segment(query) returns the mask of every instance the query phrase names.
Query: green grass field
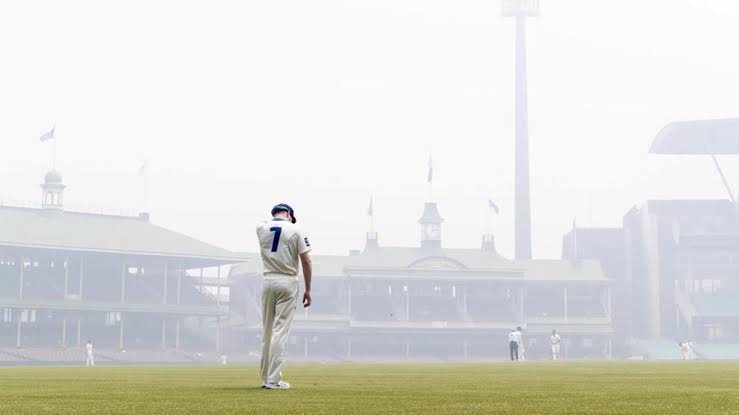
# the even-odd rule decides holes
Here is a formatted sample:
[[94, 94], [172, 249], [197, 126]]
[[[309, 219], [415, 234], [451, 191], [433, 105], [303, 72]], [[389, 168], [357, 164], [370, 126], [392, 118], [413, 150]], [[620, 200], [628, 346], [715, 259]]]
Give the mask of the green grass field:
[[383, 413], [444, 414], [739, 414], [739, 362], [693, 362], [588, 363], [584, 362], [467, 364], [323, 365], [289, 365], [284, 373], [287, 380], [293, 383], [294, 389], [285, 391], [259, 389], [255, 366], [192, 366], [52, 367], [0, 368], [0, 414], [341, 414]]

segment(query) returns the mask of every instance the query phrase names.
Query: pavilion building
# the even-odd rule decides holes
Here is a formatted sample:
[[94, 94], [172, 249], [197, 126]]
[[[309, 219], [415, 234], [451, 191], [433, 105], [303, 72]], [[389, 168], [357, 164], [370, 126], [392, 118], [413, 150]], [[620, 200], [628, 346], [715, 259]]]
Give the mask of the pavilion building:
[[[34, 355], [34, 350], [61, 350], [83, 346], [89, 338], [98, 350], [106, 350], [112, 361], [124, 350], [205, 350], [216, 353], [221, 350], [222, 326], [228, 314], [227, 308], [205, 290], [203, 269], [215, 274], [216, 285], [220, 280], [223, 267], [243, 260], [231, 252], [153, 224], [147, 214], [125, 216], [65, 211], [63, 201], [64, 184], [60, 172], [52, 171], [46, 175], [42, 188], [41, 208], [0, 206], [0, 352], [23, 359], [45, 361], [48, 354]], [[206, 276], [212, 285], [214, 277]], [[221, 277], [225, 280], [227, 269]]]
[[[367, 361], [405, 359], [431, 360], [500, 359], [507, 355], [507, 334], [511, 328], [523, 327], [527, 359], [546, 359], [549, 355], [548, 336], [553, 328], [562, 334], [564, 354], [572, 358], [607, 358], [611, 356], [612, 328], [610, 300], [610, 283], [597, 260], [511, 260], [498, 254], [493, 234], [483, 234], [480, 249], [456, 249], [443, 247], [442, 228], [443, 219], [436, 203], [427, 202], [420, 219], [421, 239], [417, 247], [387, 247], [380, 244], [377, 233], [369, 231], [363, 251], [352, 251], [346, 256], [314, 255], [313, 306], [297, 311], [288, 347], [291, 359], [300, 356], [307, 360]], [[261, 262], [257, 254], [251, 254], [252, 260], [233, 267], [230, 275], [232, 312], [241, 318], [241, 325], [233, 328], [243, 333], [244, 348], [259, 351], [261, 323], [259, 306]]]

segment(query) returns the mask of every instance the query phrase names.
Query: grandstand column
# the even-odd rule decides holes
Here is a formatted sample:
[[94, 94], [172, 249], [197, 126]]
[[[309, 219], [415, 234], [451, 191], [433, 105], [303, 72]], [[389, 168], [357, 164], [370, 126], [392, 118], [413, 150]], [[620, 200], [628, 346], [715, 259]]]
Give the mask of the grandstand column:
[[203, 277], [203, 267], [201, 267], [199, 271], [200, 282], [199, 289], [200, 292], [203, 293]]
[[80, 347], [81, 345], [81, 316], [78, 316], [77, 323], [77, 337], [76, 341], [77, 347]]
[[468, 360], [468, 344], [466, 340], [464, 341], [463, 342], [463, 352], [464, 360]]
[[64, 290], [64, 299], [66, 300], [68, 294], [68, 290], [69, 270], [69, 257], [66, 257], [65, 260], [64, 265], [65, 269]]
[[409, 359], [410, 349], [410, 345], [408, 341], [406, 341], [405, 346], [405, 359], [407, 360]]
[[23, 310], [19, 309], [17, 311], [16, 332], [16, 348], [21, 348], [22, 344], [21, 343], [21, 334], [22, 314]]
[[166, 318], [162, 316], [162, 322], [161, 341], [161, 346], [162, 350], [166, 350]]
[[347, 291], [348, 289], [347, 298], [347, 313], [349, 317], [351, 321], [352, 307], [352, 302], [351, 300], [352, 298], [351, 281], [348, 281], [347, 286], [348, 286]]
[[350, 337], [347, 337], [347, 360], [351, 361], [351, 352], [352, 342]]
[[181, 284], [183, 269], [182, 270], [182, 265], [180, 265], [179, 268], [177, 275], [177, 289], [176, 304], [179, 305], [181, 304]]
[[[79, 301], [83, 300], [83, 288], [84, 268], [84, 256], [80, 256], [80, 268], [79, 289]], [[79, 344], [79, 339], [78, 341], [78, 346]]]
[[61, 344], [63, 348], [67, 347], [66, 331], [67, 327], [67, 318], [65, 315], [62, 319], [62, 333]]
[[606, 286], [606, 316], [609, 322], [611, 319], [611, 289], [609, 285], [607, 288]]
[[565, 286], [563, 291], [564, 293], [564, 320], [567, 321], [568, 319], [568, 298], [567, 287]]
[[217, 319], [216, 346], [216, 352], [220, 354], [221, 352], [221, 319], [220, 310], [221, 302], [220, 304], [221, 296], [221, 268], [220, 264], [217, 268], [217, 287], [216, 291], [217, 303], [218, 312], [219, 312]]
[[[177, 293], [176, 304], [179, 306], [181, 303], [181, 283], [183, 271], [183, 267], [181, 264], [178, 271], [177, 286]], [[182, 318], [178, 317], [175, 322], [175, 350], [180, 350], [180, 331], [181, 319]]]
[[463, 321], [467, 322], [469, 320], [468, 317], [467, 293], [467, 292], [467, 286], [463, 287]]
[[121, 273], [121, 289], [120, 298], [121, 304], [125, 304], [125, 280], [126, 270], [126, 266], [124, 263]]
[[404, 287], [404, 288], [406, 300], [406, 321], [410, 321], [410, 302], [409, 291], [407, 286]]
[[307, 360], [308, 358], [308, 338], [306, 335], [304, 338], [304, 359]]
[[[220, 310], [221, 300], [221, 268], [220, 264], [217, 268], [217, 286], [216, 290], [217, 304]], [[220, 323], [220, 318], [219, 321]]]
[[163, 288], [162, 299], [162, 303], [166, 305], [167, 303], [167, 286], [168, 268], [168, 264], [165, 260], [163, 278]]
[[24, 275], [24, 259], [21, 255], [20, 261], [19, 282], [19, 289], [18, 296], [19, 300], [23, 300], [23, 295]]
[[124, 348], [124, 324], [123, 313], [121, 313], [121, 317], [119, 323], [119, 350], [123, 350]]

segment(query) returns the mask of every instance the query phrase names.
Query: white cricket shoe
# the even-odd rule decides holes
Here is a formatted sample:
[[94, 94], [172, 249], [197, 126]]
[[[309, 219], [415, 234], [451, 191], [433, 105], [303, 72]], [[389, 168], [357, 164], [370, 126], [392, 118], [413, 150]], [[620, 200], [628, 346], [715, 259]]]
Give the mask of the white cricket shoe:
[[267, 383], [266, 386], [267, 389], [290, 389], [291, 387], [290, 383], [281, 381], [274, 383]]

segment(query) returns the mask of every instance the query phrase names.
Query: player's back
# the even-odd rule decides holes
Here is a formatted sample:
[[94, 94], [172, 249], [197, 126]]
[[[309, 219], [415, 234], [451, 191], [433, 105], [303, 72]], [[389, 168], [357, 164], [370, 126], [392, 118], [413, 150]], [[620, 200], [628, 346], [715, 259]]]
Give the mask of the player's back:
[[274, 218], [261, 224], [257, 228], [257, 234], [259, 241], [265, 276], [272, 275], [278, 275], [293, 276], [297, 277], [299, 269], [299, 255], [309, 251], [310, 245], [306, 237], [304, 237], [298, 226], [288, 221], [281, 218]]

